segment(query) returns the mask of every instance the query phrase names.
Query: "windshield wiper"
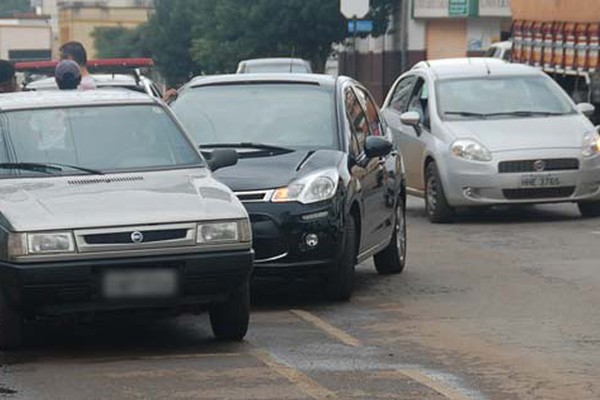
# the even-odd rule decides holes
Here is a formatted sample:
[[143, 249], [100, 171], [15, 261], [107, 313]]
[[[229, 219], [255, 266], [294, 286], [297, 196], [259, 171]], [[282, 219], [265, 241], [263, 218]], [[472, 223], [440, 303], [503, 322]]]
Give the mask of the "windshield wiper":
[[447, 111], [443, 113], [446, 115], [455, 115], [467, 117], [474, 117], [484, 119], [490, 115], [491, 114], [479, 113], [464, 111]]
[[520, 116], [524, 117], [537, 116], [553, 116], [564, 115], [564, 113], [558, 112], [545, 111], [525, 110], [516, 110], [518, 111], [500, 112], [487, 114], [487, 116]]
[[80, 171], [85, 172], [91, 175], [102, 175], [106, 174], [102, 171], [94, 169], [67, 164], [55, 163], [49, 163], [48, 166], [60, 168], [61, 167], [72, 169]]
[[296, 150], [283, 147], [272, 145], [260, 143], [250, 142], [240, 142], [238, 143], [215, 143], [201, 144], [199, 149], [222, 148], [233, 148], [265, 150], [268, 150], [282, 152], [292, 152]]
[[29, 171], [39, 172], [49, 174], [57, 173], [63, 171], [63, 168], [68, 168], [85, 172], [89, 174], [100, 175], [105, 174], [101, 171], [66, 164], [54, 163], [45, 163], [23, 162], [17, 163], [0, 163], [0, 169], [17, 169]]
[[62, 168], [54, 166], [48, 164], [25, 162], [18, 163], [0, 163], [0, 169], [16, 169], [28, 171], [41, 172], [39, 173], [53, 174], [53, 172], [61, 172]]

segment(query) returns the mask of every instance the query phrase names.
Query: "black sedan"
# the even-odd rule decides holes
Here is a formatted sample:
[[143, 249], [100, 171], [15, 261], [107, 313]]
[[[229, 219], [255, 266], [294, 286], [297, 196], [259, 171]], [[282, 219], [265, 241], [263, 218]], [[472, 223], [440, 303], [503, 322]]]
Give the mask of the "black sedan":
[[333, 77], [311, 74], [245, 74], [195, 78], [182, 88], [177, 99], [171, 106], [210, 162], [214, 149], [234, 149], [238, 155], [238, 165], [215, 172], [216, 177], [232, 188], [245, 206], [252, 222], [255, 256], [255, 277], [289, 275], [300, 277], [317, 274], [324, 278], [327, 297], [336, 300], [348, 300], [352, 293], [355, 265], [373, 255], [377, 272], [384, 274], [399, 273], [404, 269], [406, 258], [405, 183], [401, 155], [393, 149], [391, 133], [380, 116], [378, 107], [365, 87], [348, 77]]

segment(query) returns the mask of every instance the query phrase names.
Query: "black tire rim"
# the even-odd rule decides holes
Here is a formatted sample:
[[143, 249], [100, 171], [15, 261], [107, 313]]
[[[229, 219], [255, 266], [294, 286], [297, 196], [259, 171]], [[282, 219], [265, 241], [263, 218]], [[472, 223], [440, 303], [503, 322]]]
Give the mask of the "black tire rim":
[[431, 172], [428, 176], [427, 183], [426, 191], [427, 191], [426, 195], [427, 199], [426, 199], [429, 212], [432, 214], [436, 211], [438, 192], [437, 186], [437, 182], [435, 176]]
[[401, 264], [403, 264], [406, 256], [406, 224], [404, 212], [401, 206], [397, 206], [396, 213], [396, 227], [395, 225], [396, 233], [396, 246], [399, 260]]

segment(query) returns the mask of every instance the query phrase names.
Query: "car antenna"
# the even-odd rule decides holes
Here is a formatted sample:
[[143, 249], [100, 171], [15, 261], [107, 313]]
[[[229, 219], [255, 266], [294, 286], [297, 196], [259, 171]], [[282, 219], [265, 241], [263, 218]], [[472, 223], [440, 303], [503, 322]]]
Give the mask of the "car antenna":
[[487, 72], [488, 77], [490, 74], [491, 76], [491, 71], [488, 64], [486, 59], [484, 59], [484, 64], [486, 68]]

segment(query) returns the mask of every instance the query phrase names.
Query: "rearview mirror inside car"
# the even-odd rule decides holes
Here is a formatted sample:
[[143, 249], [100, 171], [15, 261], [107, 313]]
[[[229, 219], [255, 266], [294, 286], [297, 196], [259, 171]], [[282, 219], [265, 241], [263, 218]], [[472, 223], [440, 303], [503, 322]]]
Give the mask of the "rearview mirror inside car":
[[209, 152], [202, 152], [207, 161], [209, 167], [213, 172], [219, 169], [237, 164], [238, 160], [238, 156], [237, 152], [233, 149], [216, 149]]

